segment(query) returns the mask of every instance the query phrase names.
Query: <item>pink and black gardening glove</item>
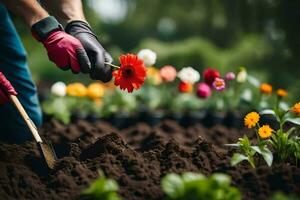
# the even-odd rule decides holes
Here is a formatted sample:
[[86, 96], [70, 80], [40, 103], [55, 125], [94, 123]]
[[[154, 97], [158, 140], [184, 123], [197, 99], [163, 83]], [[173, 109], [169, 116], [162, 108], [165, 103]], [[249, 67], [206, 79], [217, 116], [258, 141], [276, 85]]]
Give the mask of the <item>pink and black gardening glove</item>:
[[73, 21], [69, 23], [68, 23], [65, 29], [65, 31], [79, 40], [83, 46], [86, 52], [91, 63], [91, 67], [90, 76], [93, 79], [101, 80], [103, 82], [107, 82], [111, 80], [112, 78], [112, 70], [110, 66], [104, 63], [106, 62], [110, 63], [112, 62], [112, 58], [108, 52], [103, 48], [98, 39], [96, 35], [92, 32], [91, 28], [86, 22], [82, 21]]
[[9, 99], [8, 95], [17, 95], [17, 93], [11, 84], [6, 78], [3, 74], [4, 73], [0, 72], [0, 105], [5, 103], [9, 101]]
[[65, 70], [71, 69], [72, 72], [76, 74], [80, 72], [85, 73], [89, 73], [91, 68], [91, 64], [84, 48], [79, 40], [63, 31], [62, 27], [57, 21], [54, 17], [50, 16], [43, 19], [36, 23], [32, 26], [31, 31], [33, 35], [38, 41], [42, 43], [46, 49], [48, 54], [49, 60], [55, 63], [60, 69]]

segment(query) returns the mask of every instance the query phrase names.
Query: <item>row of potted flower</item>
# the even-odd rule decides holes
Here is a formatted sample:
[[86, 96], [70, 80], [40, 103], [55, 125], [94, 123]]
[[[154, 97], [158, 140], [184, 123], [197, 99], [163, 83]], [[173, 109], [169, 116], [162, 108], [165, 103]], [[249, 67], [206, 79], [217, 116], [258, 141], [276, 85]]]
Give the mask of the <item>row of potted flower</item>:
[[[282, 100], [287, 97], [287, 93], [284, 89], [279, 89], [274, 94], [272, 86], [266, 83], [261, 84], [258, 80], [247, 72], [246, 68], [242, 67], [236, 72], [226, 72], [223, 77], [218, 70], [210, 68], [205, 69], [202, 73], [192, 67], [184, 67], [179, 70], [175, 67], [170, 65], [164, 66], [159, 68], [155, 67], [156, 57], [156, 53], [148, 49], [143, 49], [137, 55], [129, 54], [120, 56], [120, 67], [113, 65], [116, 70], [113, 73], [114, 81], [107, 84], [96, 82], [86, 86], [81, 83], [72, 83], [67, 85], [63, 82], [59, 82], [52, 85], [50, 97], [43, 104], [44, 112], [48, 114], [53, 115], [66, 123], [70, 121], [71, 113], [91, 114], [108, 118], [113, 116], [117, 119], [122, 114], [126, 116], [136, 116], [137, 119], [142, 112], [141, 116], [154, 115], [159, 118], [163, 118], [167, 116], [197, 116], [203, 119], [203, 111], [209, 111], [207, 116], [211, 116], [214, 111], [228, 112], [230, 113], [238, 111], [245, 112], [252, 109], [259, 110], [266, 108], [279, 98]], [[280, 106], [288, 107], [286, 102], [282, 101]], [[119, 86], [121, 90], [127, 90], [128, 93], [120, 91], [116, 86]], [[205, 121], [211, 122], [211, 119]]]

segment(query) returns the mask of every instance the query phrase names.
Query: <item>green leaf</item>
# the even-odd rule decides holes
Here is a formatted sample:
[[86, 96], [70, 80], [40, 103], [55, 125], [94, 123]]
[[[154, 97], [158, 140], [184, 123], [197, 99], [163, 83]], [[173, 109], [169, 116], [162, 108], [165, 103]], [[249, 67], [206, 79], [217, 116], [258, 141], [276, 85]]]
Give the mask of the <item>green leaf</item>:
[[285, 122], [289, 122], [295, 124], [296, 125], [300, 125], [300, 118], [289, 118], [285, 119]]
[[239, 143], [235, 143], [233, 144], [225, 144], [225, 146], [235, 147], [239, 147], [241, 145]]
[[187, 182], [191, 181], [200, 180], [206, 179], [206, 178], [203, 174], [199, 173], [187, 172], [182, 174], [182, 178], [183, 182]]
[[118, 185], [116, 181], [111, 179], [107, 179], [105, 184], [103, 188], [104, 191], [109, 192], [117, 191], [119, 189]]
[[230, 176], [226, 175], [228, 174], [220, 173], [214, 173], [211, 177], [213, 180], [217, 181], [220, 185], [225, 186], [229, 186], [231, 182], [231, 180]]
[[252, 146], [251, 148], [259, 154], [262, 155], [262, 156], [266, 162], [268, 166], [271, 166], [273, 161], [273, 155], [271, 151], [269, 150], [267, 146], [260, 147], [256, 146]]
[[116, 181], [112, 179], [107, 179], [101, 171], [100, 173], [100, 177], [91, 183], [89, 187], [82, 192], [83, 195], [88, 196], [93, 199], [97, 199], [114, 200], [121, 200], [121, 199], [117, 193], [118, 189], [119, 189], [118, 185]]
[[181, 197], [184, 193], [184, 184], [181, 178], [178, 174], [177, 174], [172, 173], [167, 175], [163, 178], [161, 183], [163, 191], [167, 194], [167, 196], [173, 199]]
[[276, 117], [276, 114], [274, 110], [268, 109], [266, 109], [258, 113], [261, 115], [271, 115]]
[[234, 166], [241, 162], [245, 160], [249, 160], [247, 156], [244, 155], [239, 153], [236, 153], [232, 156], [231, 161], [231, 165]]

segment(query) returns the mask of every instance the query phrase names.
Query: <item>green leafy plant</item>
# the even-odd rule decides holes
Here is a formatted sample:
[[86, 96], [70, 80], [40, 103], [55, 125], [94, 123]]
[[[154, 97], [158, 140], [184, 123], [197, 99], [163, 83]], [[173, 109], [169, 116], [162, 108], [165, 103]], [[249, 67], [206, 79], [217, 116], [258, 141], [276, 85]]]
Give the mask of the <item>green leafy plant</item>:
[[231, 165], [234, 166], [238, 164], [243, 161], [247, 161], [254, 169], [255, 167], [255, 160], [254, 158], [256, 154], [257, 154], [261, 155], [269, 167], [270, 165], [271, 167], [273, 160], [273, 155], [272, 153], [267, 146], [266, 142], [264, 141], [260, 141], [258, 145], [252, 145], [250, 141], [247, 136], [242, 137], [244, 138], [239, 138], [239, 141], [235, 144], [227, 144], [227, 146], [237, 147], [239, 149], [240, 153], [234, 153], [231, 159]]
[[86, 97], [75, 97], [67, 96], [61, 97], [53, 95], [51, 95], [47, 100], [43, 102], [42, 107], [43, 111], [47, 114], [50, 115], [66, 124], [70, 123], [72, 113], [76, 111], [79, 111], [84, 114], [95, 113], [99, 113], [101, 109], [101, 107], [97, 106], [96, 105], [92, 100]]
[[100, 177], [90, 184], [90, 186], [82, 192], [82, 195], [86, 197], [88, 197], [88, 199], [101, 200], [121, 200], [121, 199], [117, 193], [117, 192], [119, 188], [117, 183], [115, 180], [106, 178], [103, 172], [101, 171], [99, 171]]
[[[299, 132], [300, 122], [299, 111], [300, 103], [295, 104], [290, 110], [289, 108], [285, 109], [280, 106], [280, 100], [278, 102], [273, 110], [264, 110], [259, 114], [264, 115], [269, 115], [274, 117], [279, 125], [279, 129], [271, 137], [269, 141], [270, 144], [274, 150], [276, 158], [278, 162], [282, 163], [289, 159], [294, 158], [297, 162], [300, 157], [300, 141]], [[289, 124], [288, 128], [285, 126], [288, 122]]]
[[131, 113], [137, 110], [137, 102], [136, 98], [135, 93], [129, 94], [126, 92], [121, 91], [116, 89], [117, 90], [112, 90], [106, 94], [103, 98], [102, 112], [102, 116], [109, 116], [118, 112], [122, 112]]
[[216, 173], [209, 177], [207, 177], [200, 173], [195, 173], [187, 172], [180, 175], [172, 173], [167, 175], [162, 179], [161, 184], [163, 190], [166, 196], [166, 199], [173, 200], [234, 200], [238, 200], [242, 198], [238, 189], [230, 185], [231, 183], [231, 179], [228, 175], [220, 173]]
[[[286, 107], [281, 104], [282, 95], [278, 95], [277, 103], [275, 105], [274, 109], [270, 109], [261, 111], [259, 116], [258, 112], [252, 112], [246, 115], [244, 122], [247, 127], [255, 130], [257, 138], [256, 145], [252, 145], [250, 141], [247, 136], [240, 138], [238, 142], [234, 144], [226, 144], [229, 146], [237, 147], [240, 152], [232, 155], [231, 161], [231, 165], [235, 165], [245, 160], [249, 162], [252, 167], [255, 167], [255, 161], [254, 156], [257, 154], [261, 155], [266, 162], [268, 166], [271, 166], [273, 161], [273, 153], [274, 155], [274, 159], [277, 163], [281, 163], [295, 159], [296, 163], [300, 157], [300, 139], [299, 135], [300, 119], [300, 103], [295, 104], [292, 108]], [[278, 130], [273, 130], [268, 124], [260, 126], [259, 122], [260, 118], [260, 115], [268, 115], [272, 116], [279, 125]], [[288, 122], [289, 126], [285, 126]], [[269, 150], [272, 148], [273, 152]]]

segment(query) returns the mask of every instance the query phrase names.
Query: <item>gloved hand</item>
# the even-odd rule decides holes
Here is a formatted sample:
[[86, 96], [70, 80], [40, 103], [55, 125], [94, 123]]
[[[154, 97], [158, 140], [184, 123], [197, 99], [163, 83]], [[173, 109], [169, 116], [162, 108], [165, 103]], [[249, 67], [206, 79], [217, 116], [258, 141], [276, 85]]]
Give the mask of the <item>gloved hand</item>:
[[108, 65], [107, 65], [103, 62], [107, 62], [111, 63], [113, 61], [111, 56], [110, 55], [102, 46], [99, 42], [97, 37], [92, 31], [90, 27], [86, 22], [82, 21], [72, 21], [66, 25], [65, 31], [79, 40], [83, 46], [88, 56], [91, 63], [91, 67], [90, 76], [93, 79], [102, 80], [100, 81], [106, 82], [110, 81], [112, 78], [112, 68]]
[[90, 72], [91, 65], [88, 57], [82, 45], [79, 40], [72, 36], [64, 32], [61, 25], [57, 21], [55, 18], [50, 16], [43, 19], [38, 22], [32, 26], [31, 30], [34, 37], [43, 44], [47, 51], [49, 59], [57, 65], [60, 69], [65, 70], [71, 69], [73, 73], [80, 73], [78, 72], [86, 73]]
[[4, 73], [0, 72], [0, 105], [5, 103], [9, 101], [9, 99], [8, 94], [15, 95], [17, 95], [17, 93], [11, 84], [6, 78], [3, 74]]

